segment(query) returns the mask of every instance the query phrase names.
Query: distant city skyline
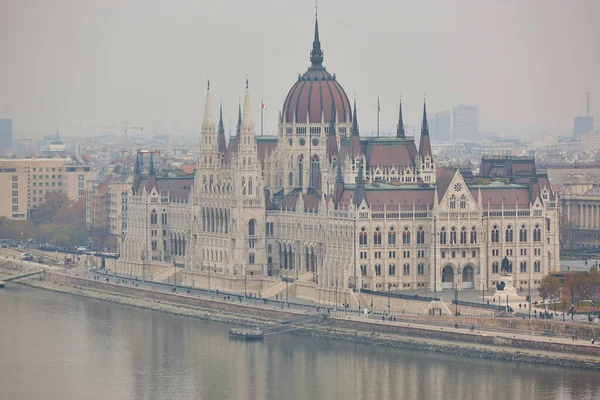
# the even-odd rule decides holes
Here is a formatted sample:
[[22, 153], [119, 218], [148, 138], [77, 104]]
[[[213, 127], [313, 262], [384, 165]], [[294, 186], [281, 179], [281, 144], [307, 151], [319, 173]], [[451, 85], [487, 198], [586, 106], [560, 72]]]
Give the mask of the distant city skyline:
[[[7, 0], [0, 5], [0, 51], [11, 61], [0, 66], [0, 88], [0, 117], [12, 118], [14, 136], [45, 134], [58, 130], [73, 135], [81, 118], [83, 135], [94, 131], [91, 127], [126, 122], [152, 130], [154, 121], [179, 121], [182, 131], [200, 130], [206, 81], [209, 76], [214, 96], [223, 103], [225, 124], [234, 119], [247, 74], [254, 101], [253, 110], [259, 131], [260, 101], [266, 103], [265, 131], [274, 130], [285, 95], [303, 65], [308, 65], [314, 9], [311, 3], [298, 8], [270, 0], [230, 3], [202, 3], [186, 0], [171, 3], [135, 0], [92, 4], [71, 0], [46, 2]], [[319, 3], [324, 64], [357, 99], [362, 134], [376, 131], [377, 98], [381, 105], [381, 132], [393, 132], [397, 121], [398, 100], [402, 95], [405, 124], [419, 127], [422, 102], [426, 93], [430, 113], [443, 112], [459, 104], [476, 104], [480, 110], [480, 131], [533, 137], [546, 129], [564, 136], [573, 133], [573, 118], [585, 114], [585, 93], [600, 97], [600, 78], [594, 69], [600, 60], [600, 53], [593, 38], [600, 35], [594, 16], [600, 15], [600, 3], [592, 0], [567, 3], [536, 0], [503, 4], [490, 4], [474, 0], [415, 3], [383, 1], [367, 5], [332, 0]], [[600, 114], [592, 99], [591, 115]]]

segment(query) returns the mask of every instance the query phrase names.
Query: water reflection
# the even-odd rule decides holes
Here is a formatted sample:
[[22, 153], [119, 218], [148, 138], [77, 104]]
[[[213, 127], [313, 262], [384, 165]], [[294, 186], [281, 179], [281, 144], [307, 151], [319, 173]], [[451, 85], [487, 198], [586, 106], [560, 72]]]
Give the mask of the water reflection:
[[519, 398], [546, 399], [593, 399], [600, 389], [594, 372], [453, 357], [423, 352], [411, 352], [286, 334], [267, 338], [264, 343], [248, 343], [228, 340], [227, 326], [181, 317], [11, 285], [0, 294], [0, 399], [6, 399], [175, 399], [385, 399], [408, 398], [512, 399]]

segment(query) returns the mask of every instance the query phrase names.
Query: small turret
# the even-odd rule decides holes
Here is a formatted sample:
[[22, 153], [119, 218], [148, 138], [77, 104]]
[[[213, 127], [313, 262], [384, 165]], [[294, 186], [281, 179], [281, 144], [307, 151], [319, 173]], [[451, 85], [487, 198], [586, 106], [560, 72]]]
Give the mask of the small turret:
[[397, 128], [397, 138], [405, 138], [405, 131], [403, 122], [402, 107], [402, 102], [400, 98], [399, 109], [399, 118]]

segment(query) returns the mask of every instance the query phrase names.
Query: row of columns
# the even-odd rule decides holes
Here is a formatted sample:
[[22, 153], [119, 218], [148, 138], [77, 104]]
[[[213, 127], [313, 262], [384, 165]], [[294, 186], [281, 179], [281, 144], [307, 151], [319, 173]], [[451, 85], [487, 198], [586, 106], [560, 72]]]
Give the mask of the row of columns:
[[600, 229], [600, 204], [566, 204], [566, 210], [563, 210], [567, 217], [568, 223], [583, 229]]

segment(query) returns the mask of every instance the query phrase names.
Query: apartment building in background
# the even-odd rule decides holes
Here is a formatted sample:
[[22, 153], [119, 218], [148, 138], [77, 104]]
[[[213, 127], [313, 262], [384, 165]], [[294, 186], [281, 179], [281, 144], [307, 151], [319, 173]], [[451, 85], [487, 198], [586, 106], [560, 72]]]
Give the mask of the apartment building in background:
[[10, 191], [0, 191], [0, 215], [13, 219], [29, 219], [32, 213], [44, 202], [46, 195], [59, 191], [66, 193], [73, 202], [86, 196], [86, 182], [95, 180], [95, 174], [90, 158], [86, 156], [72, 157], [48, 158], [0, 158], [0, 187], [5, 188], [11, 187]]

